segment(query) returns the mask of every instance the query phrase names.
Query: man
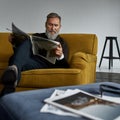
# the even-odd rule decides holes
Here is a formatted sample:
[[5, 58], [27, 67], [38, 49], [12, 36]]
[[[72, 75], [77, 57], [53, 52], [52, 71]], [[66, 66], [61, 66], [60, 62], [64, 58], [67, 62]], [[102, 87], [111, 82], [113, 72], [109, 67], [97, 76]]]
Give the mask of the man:
[[[15, 88], [19, 81], [21, 77], [21, 71], [29, 70], [32, 69], [49, 68], [68, 68], [69, 66], [67, 62], [68, 53], [68, 49], [67, 45], [63, 39], [58, 35], [61, 27], [61, 17], [56, 13], [51, 13], [47, 15], [47, 19], [45, 24], [46, 32], [44, 33], [37, 33], [33, 34], [33, 35], [42, 37], [57, 41], [60, 43], [56, 49], [54, 49], [54, 55], [57, 56], [57, 59], [55, 64], [50, 63], [44, 59], [40, 57], [33, 55], [32, 50], [32, 48], [31, 41], [28, 39], [23, 42], [14, 49], [14, 53], [12, 57], [11, 57], [9, 61], [9, 65], [8, 67], [3, 74], [1, 78], [2, 82], [4, 85], [4, 87], [1, 93], [1, 96], [15, 91]], [[12, 35], [11, 35], [9, 40], [13, 45], [14, 43], [15, 42], [12, 40], [16, 38]]]

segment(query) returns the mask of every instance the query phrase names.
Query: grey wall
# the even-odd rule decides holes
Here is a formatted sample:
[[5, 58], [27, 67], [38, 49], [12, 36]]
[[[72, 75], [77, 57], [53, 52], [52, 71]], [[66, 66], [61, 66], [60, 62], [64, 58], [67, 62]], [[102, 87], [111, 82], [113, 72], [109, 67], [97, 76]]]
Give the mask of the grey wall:
[[[11, 26], [11, 22], [13, 22], [22, 29], [26, 32], [44, 32], [44, 23], [46, 19], [46, 15], [50, 12], [56, 12], [60, 14], [62, 18], [62, 26], [61, 33], [93, 33], [97, 34], [99, 40], [98, 51], [98, 61], [97, 65], [98, 65], [101, 55], [106, 35], [107, 36], [117, 36], [118, 38], [119, 44], [120, 46], [120, 0], [0, 0], [0, 32], [5, 32], [7, 27], [10, 28]], [[114, 61], [114, 66], [120, 68], [120, 63], [119, 59]], [[102, 66], [108, 66], [108, 60], [104, 59], [102, 63]], [[116, 49], [114, 49], [114, 53], [116, 56], [118, 55]], [[105, 53], [107, 56], [108, 52], [108, 47]]]

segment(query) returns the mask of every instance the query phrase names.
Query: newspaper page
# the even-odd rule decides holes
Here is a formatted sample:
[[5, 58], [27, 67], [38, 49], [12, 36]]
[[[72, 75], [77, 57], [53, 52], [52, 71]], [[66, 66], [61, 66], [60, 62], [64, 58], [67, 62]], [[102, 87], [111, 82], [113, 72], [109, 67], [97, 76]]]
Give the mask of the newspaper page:
[[84, 91], [76, 91], [78, 92], [67, 94], [68, 95], [62, 94], [64, 95], [52, 98], [49, 98], [44, 100], [45, 102], [61, 109], [63, 109], [77, 115], [86, 117], [92, 119], [97, 120], [95, 119], [100, 120], [119, 120], [120, 116], [120, 104], [116, 102], [111, 101], [103, 99], [103, 98], [93, 95]]
[[35, 36], [31, 36], [32, 50], [34, 55], [37, 55], [45, 59], [54, 64], [55, 64], [57, 58], [54, 54], [54, 52], [53, 52], [55, 48], [59, 45], [59, 42], [52, 40], [51, 40], [44, 38]]

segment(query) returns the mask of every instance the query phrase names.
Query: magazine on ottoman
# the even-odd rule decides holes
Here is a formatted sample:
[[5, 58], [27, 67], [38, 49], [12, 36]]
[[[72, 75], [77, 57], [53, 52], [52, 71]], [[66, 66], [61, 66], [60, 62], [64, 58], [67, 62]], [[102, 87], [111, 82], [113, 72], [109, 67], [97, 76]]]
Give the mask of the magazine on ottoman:
[[48, 104], [55, 106], [55, 107], [60, 109], [64, 111], [67, 111], [78, 116], [83, 116], [87, 118], [89, 118], [95, 120], [119, 120], [120, 118], [120, 102], [117, 100], [120, 100], [120, 98], [116, 98], [116, 101], [113, 97], [113, 100], [112, 97], [109, 99], [96, 95], [91, 94], [81, 90], [75, 90], [71, 92], [71, 90], [69, 93], [53, 97], [48, 98], [43, 101], [46, 102]]

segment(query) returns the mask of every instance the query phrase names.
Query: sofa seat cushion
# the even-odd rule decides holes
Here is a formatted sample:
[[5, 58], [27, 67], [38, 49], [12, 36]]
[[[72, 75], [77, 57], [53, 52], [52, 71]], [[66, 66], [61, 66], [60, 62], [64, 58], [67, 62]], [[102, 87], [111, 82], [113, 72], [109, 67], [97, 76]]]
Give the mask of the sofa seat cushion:
[[49, 87], [60, 86], [69, 85], [80, 84], [80, 79], [79, 81], [81, 70], [79, 69], [74, 69], [58, 68], [56, 69], [38, 69], [26, 71], [22, 72], [22, 80], [18, 85], [18, 87], [26, 86], [27, 87], [42, 88]]

